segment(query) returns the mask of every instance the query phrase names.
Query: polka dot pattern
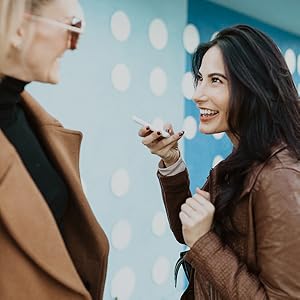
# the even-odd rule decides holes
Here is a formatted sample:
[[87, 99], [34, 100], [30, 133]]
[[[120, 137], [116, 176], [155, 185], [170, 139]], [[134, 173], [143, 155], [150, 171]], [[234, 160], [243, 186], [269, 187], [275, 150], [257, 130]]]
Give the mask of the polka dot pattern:
[[[185, 1], [178, 1], [171, 7], [169, 1], [137, 1], [138, 5], [134, 5], [128, 1], [90, 1], [84, 6], [92, 8], [85, 16], [94, 16], [87, 19], [87, 31], [82, 37], [82, 45], [76, 59], [81, 60], [80, 65], [69, 66], [68, 74], [72, 74], [72, 89], [68, 89], [60, 98], [73, 99], [75, 104], [71, 114], [74, 124], [70, 128], [79, 128], [78, 123], [83, 115], [82, 124], [86, 125], [81, 156], [83, 160], [81, 175], [83, 188], [99, 222], [108, 236], [110, 247], [110, 257], [104, 299], [163, 299], [168, 300], [179, 299], [186, 279], [184, 273], [175, 291], [173, 284], [173, 267], [179, 254], [184, 248], [174, 240], [161, 199], [160, 191], [155, 176], [158, 158], [148, 152], [137, 135], [139, 126], [131, 121], [131, 116], [135, 115], [148, 121], [161, 130], [165, 121], [171, 122], [176, 130], [185, 130], [185, 134], [179, 142], [181, 154], [189, 169], [192, 193], [204, 183], [210, 169], [218, 164], [231, 152], [232, 148], [227, 136], [223, 133], [205, 135], [199, 132], [199, 111], [191, 100], [194, 93], [193, 76], [191, 72], [191, 57], [199, 43], [212, 40], [225, 23], [233, 23], [234, 19], [227, 18], [226, 12], [220, 14], [221, 8], [215, 5], [211, 11], [194, 8], [209, 5], [208, 1], [188, 0], [188, 5], [195, 7], [187, 13]], [[300, 44], [290, 35], [278, 34], [279, 46], [293, 76], [300, 96]], [[61, 114], [63, 105], [68, 102], [61, 101], [57, 106], [57, 115]], [[213, 18], [217, 14], [222, 15], [222, 25]], [[80, 76], [76, 76], [79, 68], [85, 69]], [[54, 103], [49, 95], [49, 108]], [[262, 30], [268, 32], [268, 28], [261, 25]], [[63, 108], [68, 111], [70, 103]], [[42, 91], [42, 99], [47, 95]]]
[[117, 272], [112, 280], [111, 285], [111, 297], [114, 299], [123, 300], [127, 300], [131, 299], [131, 297], [135, 288], [136, 281], [136, 277], [134, 271], [129, 267], [123, 267]]
[[185, 50], [189, 53], [192, 54], [200, 43], [200, 36], [197, 28], [192, 24], [188, 24], [185, 28], [184, 30], [183, 37], [183, 41]]
[[154, 234], [155, 235], [159, 237], [163, 236], [166, 230], [167, 224], [166, 216], [164, 212], [159, 211], [154, 215], [152, 223], [152, 231]]
[[151, 44], [155, 49], [160, 50], [164, 49], [166, 47], [168, 40], [168, 31], [166, 25], [164, 21], [160, 19], [154, 19], [151, 23], [149, 27], [149, 39], [151, 43]]
[[190, 98], [191, 100], [194, 93], [194, 78], [191, 72], [188, 72], [184, 74], [182, 81], [182, 92], [185, 98], [189, 100]]
[[111, 18], [111, 29], [112, 33], [116, 40], [120, 41], [122, 42], [127, 40], [130, 34], [131, 28], [131, 26], [130, 21], [128, 17], [125, 13], [121, 11], [118, 11], [114, 13]]
[[118, 169], [120, 170], [115, 171], [111, 179], [111, 189], [114, 195], [118, 197], [121, 197], [128, 193], [130, 182], [129, 176], [127, 170], [123, 169]]
[[154, 282], [158, 285], [160, 285], [164, 284], [167, 280], [169, 276], [170, 270], [170, 264], [169, 260], [165, 257], [158, 257], [153, 266], [152, 273], [152, 278]]
[[127, 220], [119, 220], [114, 226], [112, 231], [112, 235], [111, 239], [113, 247], [119, 250], [123, 250], [127, 248], [130, 242], [132, 234], [131, 230], [132, 232], [131, 226]]
[[155, 67], [151, 72], [150, 77], [150, 86], [152, 93], [156, 96], [161, 96], [165, 93], [167, 86], [167, 76], [164, 70], [159, 67]]
[[296, 67], [296, 57], [295, 53], [292, 49], [288, 48], [290, 49], [287, 49], [284, 56], [289, 69], [292, 75], [293, 74], [294, 74]]
[[225, 159], [220, 155], [218, 155], [213, 159], [212, 168], [213, 168], [223, 160]]
[[128, 68], [125, 64], [118, 64], [113, 68], [111, 76], [113, 85], [115, 89], [121, 92], [126, 92], [129, 87], [131, 79], [130, 72]]
[[185, 133], [184, 135], [186, 139], [190, 139], [189, 140], [194, 138], [197, 132], [197, 122], [194, 117], [190, 116], [187, 116], [184, 121], [184, 126], [183, 126]]

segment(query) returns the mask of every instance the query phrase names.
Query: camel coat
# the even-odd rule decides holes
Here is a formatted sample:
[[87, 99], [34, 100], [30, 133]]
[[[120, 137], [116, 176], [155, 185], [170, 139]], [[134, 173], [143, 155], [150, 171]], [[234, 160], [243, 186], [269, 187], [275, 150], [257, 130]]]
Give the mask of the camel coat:
[[43, 109], [27, 92], [22, 92], [24, 108], [42, 143], [47, 153], [61, 173], [69, 189], [70, 198], [67, 210], [63, 220], [64, 228], [61, 235], [53, 216], [46, 202], [27, 171], [14, 147], [0, 129], [0, 294], [0, 300], [6, 300], [102, 300], [106, 273], [108, 252], [108, 242], [104, 232], [99, 225], [87, 201], [82, 188], [79, 171], [79, 153], [82, 133], [66, 129]]

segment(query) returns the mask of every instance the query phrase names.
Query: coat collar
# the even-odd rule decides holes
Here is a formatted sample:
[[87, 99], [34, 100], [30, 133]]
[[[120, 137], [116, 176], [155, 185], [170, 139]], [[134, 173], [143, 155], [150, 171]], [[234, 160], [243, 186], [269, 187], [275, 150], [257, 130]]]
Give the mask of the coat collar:
[[[245, 179], [244, 183], [244, 187], [241, 193], [240, 198], [242, 198], [251, 191], [255, 183], [257, 178], [261, 171], [267, 163], [269, 159], [287, 147], [286, 144], [282, 144], [272, 147], [271, 153], [265, 162], [253, 165], [249, 174]], [[218, 171], [218, 166], [217, 166], [211, 170], [210, 174], [209, 179], [205, 184], [203, 188], [204, 189], [208, 189], [208, 185], [209, 186], [209, 190], [211, 194], [212, 203], [214, 203], [216, 194], [217, 194], [217, 190], [216, 179]]]
[[244, 188], [241, 194], [240, 198], [244, 197], [247, 194], [251, 191], [255, 183], [258, 176], [271, 157], [275, 156], [276, 154], [280, 152], [287, 147], [286, 144], [280, 144], [276, 146], [275, 146], [272, 148], [271, 153], [267, 159], [262, 163], [257, 164], [253, 166], [251, 170], [249, 175], [246, 177], [244, 185]]
[[[0, 142], [1, 146], [0, 157], [0, 177], [1, 181], [0, 188], [1, 199], [0, 204], [0, 212], [1, 218], [7, 230], [11, 236], [24, 252], [43, 270], [62, 284], [76, 292], [90, 299], [89, 295], [84, 287], [69, 255], [54, 219], [45, 201], [29, 175], [14, 148], [9, 142], [0, 130]], [[78, 162], [79, 154], [79, 149], [82, 136], [80, 132], [64, 129], [61, 124], [46, 112], [28, 93], [24, 92], [22, 95], [24, 108], [33, 121], [39, 135], [44, 144], [47, 151], [59, 169], [63, 173], [66, 182], [69, 186], [71, 190], [81, 191]]]

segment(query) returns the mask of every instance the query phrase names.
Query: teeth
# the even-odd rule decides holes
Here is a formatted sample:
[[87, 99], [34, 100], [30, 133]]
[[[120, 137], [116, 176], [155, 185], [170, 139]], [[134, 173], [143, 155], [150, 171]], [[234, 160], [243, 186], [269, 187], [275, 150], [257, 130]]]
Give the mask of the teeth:
[[218, 111], [206, 109], [200, 109], [201, 116], [202, 115], [213, 115], [218, 113]]

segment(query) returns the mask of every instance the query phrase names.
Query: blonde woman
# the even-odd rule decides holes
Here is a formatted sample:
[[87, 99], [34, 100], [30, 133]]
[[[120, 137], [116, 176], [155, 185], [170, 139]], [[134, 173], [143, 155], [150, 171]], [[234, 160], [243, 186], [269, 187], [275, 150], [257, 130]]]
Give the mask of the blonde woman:
[[59, 63], [62, 56], [66, 51], [76, 49], [78, 40], [83, 28], [83, 17], [81, 8], [77, 0], [34, 0], [25, 3], [21, 0], [0, 0], [1, 64], [2, 78], [0, 82], [0, 264], [0, 299], [23, 300], [31, 299], [46, 300], [102, 300], [106, 273], [108, 250], [108, 242], [106, 236], [92, 212], [83, 191], [79, 173], [79, 155], [82, 136], [80, 132], [66, 129], [43, 109], [24, 89], [29, 82], [36, 81], [53, 84], [59, 82]]

